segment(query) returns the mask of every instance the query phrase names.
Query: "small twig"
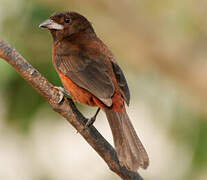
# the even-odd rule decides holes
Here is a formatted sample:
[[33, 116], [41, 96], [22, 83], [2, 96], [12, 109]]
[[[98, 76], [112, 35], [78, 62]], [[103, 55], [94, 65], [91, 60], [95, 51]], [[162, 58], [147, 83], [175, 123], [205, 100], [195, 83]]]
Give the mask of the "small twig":
[[68, 122], [72, 124], [72, 125], [95, 150], [103, 159], [107, 164], [111, 170], [121, 177], [124, 180], [142, 180], [141, 176], [137, 173], [129, 170], [125, 167], [121, 166], [118, 160], [116, 153], [114, 149], [97, 130], [94, 126], [87, 128], [84, 126], [87, 121], [83, 116], [77, 109], [74, 104], [72, 100], [68, 99], [65, 97], [61, 103], [62, 104], [58, 104], [59, 98], [59, 93], [57, 89], [45, 78], [34, 68], [20, 55], [16, 50], [0, 38], [0, 57], [7, 61], [35, 90], [50, 104], [53, 110], [57, 112], [67, 119]]

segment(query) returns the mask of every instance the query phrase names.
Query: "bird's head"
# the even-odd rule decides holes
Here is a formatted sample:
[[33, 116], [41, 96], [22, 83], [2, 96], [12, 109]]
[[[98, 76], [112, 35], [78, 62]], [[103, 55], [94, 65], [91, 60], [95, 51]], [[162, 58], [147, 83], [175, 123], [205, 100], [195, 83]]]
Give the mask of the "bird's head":
[[94, 31], [90, 22], [83, 16], [75, 12], [60, 12], [58, 13], [52, 14], [48, 19], [39, 25], [39, 27], [43, 28], [47, 28], [51, 33], [54, 39], [54, 41], [59, 40], [63, 38], [71, 36], [73, 34], [81, 32], [85, 32], [94, 33]]

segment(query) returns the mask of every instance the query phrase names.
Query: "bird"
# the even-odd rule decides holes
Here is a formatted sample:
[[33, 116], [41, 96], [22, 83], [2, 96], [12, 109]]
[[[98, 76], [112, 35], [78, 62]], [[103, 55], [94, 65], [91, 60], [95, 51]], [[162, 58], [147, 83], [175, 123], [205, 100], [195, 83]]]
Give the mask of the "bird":
[[118, 159], [121, 165], [132, 171], [136, 172], [139, 167], [146, 169], [149, 164], [149, 157], [144, 147], [139, 139], [126, 111], [125, 104], [129, 106], [130, 98], [130, 94], [126, 79], [122, 70], [118, 64], [114, 56], [107, 46], [100, 40], [89, 20], [79, 13], [70, 11], [68, 12], [57, 12], [51, 15], [49, 18], [39, 25], [39, 27], [49, 29], [53, 39], [52, 61], [63, 85], [64, 89], [71, 97], [75, 101], [85, 105], [98, 107], [96, 114], [87, 122], [86, 127], [89, 127], [95, 120], [100, 109], [105, 113], [109, 123], [112, 132], [114, 144]]

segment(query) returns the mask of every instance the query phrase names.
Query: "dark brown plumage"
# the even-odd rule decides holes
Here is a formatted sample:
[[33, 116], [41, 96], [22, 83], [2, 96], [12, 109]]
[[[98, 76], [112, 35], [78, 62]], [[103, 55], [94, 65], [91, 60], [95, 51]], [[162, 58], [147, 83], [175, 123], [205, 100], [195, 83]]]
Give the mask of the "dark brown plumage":
[[53, 37], [54, 42], [53, 51], [53, 63], [67, 92], [71, 95], [72, 99], [80, 103], [92, 106], [98, 106], [105, 112], [111, 128], [115, 146], [120, 163], [133, 171], [137, 171], [138, 167], [147, 168], [149, 161], [148, 156], [131, 123], [125, 109], [124, 100], [129, 106], [130, 99], [130, 95], [127, 83], [124, 75], [111, 52], [108, 48], [97, 36], [90, 22], [86, 18], [79, 14], [74, 12], [62, 12], [53, 14], [49, 19], [39, 26], [49, 29]]

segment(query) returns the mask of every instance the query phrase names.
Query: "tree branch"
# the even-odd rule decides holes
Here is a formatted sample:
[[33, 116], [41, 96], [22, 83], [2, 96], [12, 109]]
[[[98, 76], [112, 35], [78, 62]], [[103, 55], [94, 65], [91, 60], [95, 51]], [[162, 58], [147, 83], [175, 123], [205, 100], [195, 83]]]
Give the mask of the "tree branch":
[[74, 104], [73, 101], [64, 97], [63, 101], [58, 105], [59, 95], [60, 97], [58, 90], [54, 88], [55, 87], [34, 68], [12, 47], [0, 38], [0, 57], [8, 62], [27, 82], [50, 104], [54, 111], [58, 112], [61, 115], [79, 132], [88, 143], [102, 158], [107, 164], [110, 169], [118, 175], [124, 180], [142, 180], [141, 176], [137, 172], [133, 172], [129, 170], [125, 167], [121, 166], [118, 160], [116, 153], [114, 149], [97, 130], [94, 126], [84, 129], [84, 125], [87, 120], [83, 116], [77, 109]]

